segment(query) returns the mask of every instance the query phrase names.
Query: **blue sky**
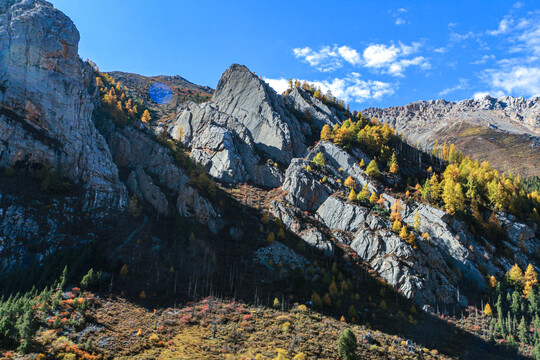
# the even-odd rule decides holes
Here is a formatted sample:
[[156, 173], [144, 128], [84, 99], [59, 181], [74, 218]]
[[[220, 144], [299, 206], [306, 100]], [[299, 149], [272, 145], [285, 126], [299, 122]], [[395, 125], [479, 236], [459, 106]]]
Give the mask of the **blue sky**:
[[264, 78], [277, 90], [283, 90], [288, 78], [307, 80], [343, 99], [354, 109], [403, 105], [412, 101], [442, 98], [454, 101], [490, 94], [494, 96], [512, 95], [525, 97], [540, 96], [540, 5], [538, 1], [363, 1], [225, 1], [221, 0], [193, 1], [162, 0], [158, 1], [136, 0], [52, 0], [53, 4], [72, 19], [81, 33], [79, 52], [82, 58], [94, 60], [103, 71], [119, 70], [147, 75], [179, 75], [195, 83], [215, 87], [223, 71], [233, 63], [242, 63]]

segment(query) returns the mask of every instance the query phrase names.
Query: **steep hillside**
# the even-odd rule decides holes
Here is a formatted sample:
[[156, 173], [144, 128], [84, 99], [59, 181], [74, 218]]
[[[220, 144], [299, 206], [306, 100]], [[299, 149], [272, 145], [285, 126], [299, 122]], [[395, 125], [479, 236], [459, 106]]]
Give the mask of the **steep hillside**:
[[488, 96], [477, 100], [465, 100], [455, 103], [442, 100], [416, 102], [403, 106], [385, 109], [371, 108], [364, 110], [364, 114], [376, 117], [382, 121], [388, 123], [415, 143], [419, 142], [429, 150], [437, 139], [441, 145], [445, 141], [456, 143], [464, 153], [480, 160], [488, 160], [500, 170], [519, 173], [524, 177], [539, 175], [540, 151], [540, 99], [536, 98], [528, 100], [522, 98], [504, 97], [496, 99]]

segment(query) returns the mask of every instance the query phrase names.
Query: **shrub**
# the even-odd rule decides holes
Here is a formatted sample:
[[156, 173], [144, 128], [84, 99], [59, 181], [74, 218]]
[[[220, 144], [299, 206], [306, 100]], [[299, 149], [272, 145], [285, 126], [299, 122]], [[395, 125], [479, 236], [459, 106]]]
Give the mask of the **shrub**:
[[346, 329], [340, 336], [338, 342], [338, 355], [341, 360], [356, 360], [356, 354], [357, 342], [356, 338], [354, 334], [350, 329]]
[[278, 298], [276, 297], [273, 302], [273, 306], [275, 309], [279, 309], [281, 306], [281, 304]]
[[160, 336], [154, 333], [148, 339], [148, 341], [153, 345], [157, 345], [160, 341]]
[[324, 168], [325, 166], [325, 159], [322, 153], [318, 152], [314, 158], [313, 158], [312, 162], [316, 165], [321, 168]]

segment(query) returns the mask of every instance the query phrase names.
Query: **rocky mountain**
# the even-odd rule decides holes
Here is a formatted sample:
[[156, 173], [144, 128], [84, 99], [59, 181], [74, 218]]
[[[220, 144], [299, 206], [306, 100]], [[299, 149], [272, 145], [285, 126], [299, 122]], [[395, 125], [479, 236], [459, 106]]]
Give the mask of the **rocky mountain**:
[[92, 121], [92, 114], [97, 100], [91, 68], [80, 61], [78, 54], [79, 33], [69, 18], [44, 1], [29, 1], [13, 3], [3, 0], [0, 4], [1, 17], [0, 30], [0, 41], [3, 50], [0, 56], [0, 76], [2, 84], [0, 99], [2, 110], [0, 116], [1, 138], [3, 146], [0, 158], [0, 164], [5, 167], [16, 162], [37, 163], [53, 168], [61, 166], [66, 176], [74, 181], [83, 183], [86, 190], [85, 208], [113, 210], [125, 208], [127, 193], [118, 178], [118, 172], [103, 137], [97, 132]]
[[[533, 214], [503, 212], [484, 201], [473, 214], [495, 228], [494, 234], [479, 231], [466, 212], [455, 214], [444, 204], [427, 201], [406, 177], [427, 177], [432, 167], [442, 175], [444, 165], [402, 141], [393, 131], [317, 98], [308, 90], [295, 86], [281, 96], [244, 65], [234, 64], [224, 72], [215, 91], [187, 83], [182, 78], [148, 77], [115, 72], [107, 75], [79, 59], [77, 52], [79, 35], [72, 21], [45, 0], [0, 0], [0, 138], [0, 269], [0, 350], [18, 348], [20, 352], [45, 351], [62, 358], [112, 358], [117, 351], [126, 356], [158, 355], [196, 337], [242, 344], [269, 331], [296, 354], [302, 350], [331, 359], [332, 350], [301, 341], [304, 335], [323, 340], [338, 337], [334, 330], [349, 324], [363, 337], [363, 353], [375, 359], [390, 358], [394, 347], [420, 358], [437, 358], [438, 353], [401, 339], [404, 333], [425, 346], [439, 346], [445, 355], [467, 358], [504, 358], [479, 330], [461, 330], [443, 318], [451, 311], [455, 314], [488, 298], [492, 275], [502, 281], [513, 265], [538, 267], [539, 226]], [[365, 113], [391, 123], [401, 132], [418, 132], [419, 140], [427, 141], [456, 124], [464, 123], [520, 136], [536, 136], [538, 100], [503, 99], [452, 103], [437, 101], [386, 110], [370, 109]], [[147, 88], [157, 81], [209, 95], [208, 101], [185, 101], [177, 91], [168, 106], [153, 104]], [[126, 97], [154, 113], [154, 121], [144, 122], [123, 113], [136, 113], [115, 98]], [[390, 171], [379, 159], [386, 157], [397, 161], [401, 170]], [[326, 124], [337, 134], [319, 140]], [[209, 333], [176, 337], [180, 332], [205, 330]], [[466, 352], [454, 343], [455, 338], [472, 345]], [[12, 301], [1, 297], [31, 291]], [[193, 304], [207, 295], [219, 298]], [[239, 298], [254, 305], [247, 311]], [[368, 328], [385, 331], [373, 337]], [[317, 334], [308, 329], [324, 324]], [[275, 307], [275, 312], [260, 310], [265, 306]], [[221, 355], [233, 351], [224, 344]], [[336, 319], [320, 318], [321, 311]], [[405, 234], [393, 229], [396, 221]], [[119, 309], [129, 309], [126, 320]], [[277, 315], [278, 326], [268, 322]], [[127, 303], [139, 302], [146, 310]], [[397, 210], [400, 221], [391, 220]], [[364, 135], [370, 128], [378, 133]]]
[[374, 108], [365, 109], [362, 113], [375, 117], [392, 126], [415, 143], [420, 142], [425, 148], [431, 148], [435, 140], [455, 143], [465, 154], [482, 161], [487, 160], [503, 171], [517, 172], [524, 176], [538, 176], [540, 171], [537, 165], [540, 161], [540, 98], [525, 99], [506, 96], [498, 98], [487, 96], [479, 99], [467, 99], [456, 103], [443, 100], [420, 101], [401, 106], [384, 109]]

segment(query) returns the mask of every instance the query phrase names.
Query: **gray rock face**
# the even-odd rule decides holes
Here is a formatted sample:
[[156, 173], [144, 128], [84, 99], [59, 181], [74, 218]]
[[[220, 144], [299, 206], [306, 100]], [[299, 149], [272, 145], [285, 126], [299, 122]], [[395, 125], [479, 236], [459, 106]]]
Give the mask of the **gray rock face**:
[[[177, 166], [170, 150], [155, 141], [147, 134], [132, 127], [126, 127], [109, 134], [108, 141], [113, 158], [120, 168], [135, 169], [134, 173], [128, 179], [128, 184], [132, 190], [141, 194], [142, 198], [148, 201], [158, 212], [167, 213], [169, 209], [175, 206], [180, 215], [196, 217], [201, 223], [207, 225], [211, 231], [217, 234], [224, 226], [224, 222], [219, 211], [213, 207], [211, 203], [203, 197], [192, 187], [188, 184], [189, 178], [182, 169]], [[175, 197], [175, 203], [171, 204], [164, 193], [171, 193], [170, 197]]]
[[[415, 212], [419, 214], [420, 224], [418, 231], [428, 233], [430, 237], [429, 241], [421, 239], [417, 232], [416, 239], [418, 247], [414, 249], [390, 231], [392, 223], [364, 206], [331, 196], [334, 192], [349, 191], [343, 187], [343, 180], [351, 175], [358, 186], [367, 185], [369, 190], [384, 195], [384, 206], [387, 210], [398, 200], [391, 195], [383, 192], [382, 186], [367, 176], [358, 164], [360, 160], [371, 161], [360, 151], [350, 154], [331, 143], [319, 142], [305, 159], [294, 159], [286, 173], [283, 189], [287, 191], [286, 199], [291, 206], [275, 205], [273, 214], [284, 219], [283, 223], [301, 237], [307, 230], [297, 210], [316, 210], [315, 219], [335, 240], [350, 246], [384, 278], [407, 296], [421, 304], [439, 301], [466, 304], [466, 298], [457, 295], [458, 273], [481, 289], [485, 288], [486, 274], [500, 276], [514, 264], [495, 256], [495, 250], [485, 239], [473, 237], [465, 224], [443, 211], [426, 204], [403, 203], [402, 219], [410, 228], [414, 227]], [[538, 245], [533, 229], [501, 214], [499, 218], [510, 239], [508, 246], [515, 250], [517, 262], [524, 268]], [[313, 165], [310, 161], [317, 153], [322, 153], [326, 162], [324, 169], [305, 170], [305, 166]], [[308, 242], [315, 240], [311, 233], [303, 239]], [[320, 180], [323, 176], [329, 177], [323, 185]]]
[[169, 207], [168, 200], [159, 187], [154, 184], [150, 176], [148, 176], [142, 167], [139, 166], [129, 174], [126, 184], [129, 190], [152, 205], [157, 212], [164, 215], [169, 215]]
[[271, 87], [242, 65], [234, 64], [223, 74], [214, 93], [213, 100], [221, 111], [234, 117], [250, 131], [256, 148], [270, 157], [282, 163], [288, 163], [293, 157], [304, 156], [306, 152], [305, 137], [302, 132], [302, 128], [298, 121], [286, 108], [283, 98], [274, 91]]
[[349, 232], [355, 232], [362, 228], [367, 221], [369, 210], [361, 206], [343, 202], [335, 197], [329, 197], [319, 208], [317, 211], [317, 216], [328, 228], [341, 230]]
[[105, 142], [92, 123], [92, 114], [97, 97], [87, 89], [94, 87], [90, 68], [82, 63], [77, 54], [79, 33], [69, 18], [44, 1], [39, 0], [11, 1], [2, 0], [0, 4], [0, 46], [3, 50], [0, 54], [0, 139], [2, 143], [0, 167], [19, 161], [42, 164], [54, 168], [61, 165], [65, 175], [74, 181], [84, 183], [87, 190], [84, 210], [96, 213], [124, 208], [126, 203], [126, 190], [119, 181], [117, 171], [112, 161]]
[[288, 192], [287, 199], [291, 204], [305, 211], [315, 211], [327, 197], [333, 192], [330, 187], [322, 183], [315, 177], [313, 173], [304, 168], [311, 164], [307, 161], [302, 159], [293, 159], [285, 174], [285, 178], [282, 189]]
[[326, 163], [325, 169], [332, 173], [336, 177], [345, 179], [346, 177], [351, 176], [360, 187], [367, 183], [369, 190], [378, 192], [378, 184], [370, 179], [361, 168], [359, 164], [363, 158], [367, 165], [372, 159], [358, 149], [353, 150], [355, 154], [351, 155], [331, 142], [321, 141], [310, 151], [307, 159], [312, 160], [318, 153], [322, 153], [325, 159]]
[[313, 120], [313, 125], [320, 128], [325, 124], [341, 123], [344, 118], [343, 114], [327, 106], [303, 90], [295, 89], [284, 98], [244, 66], [233, 64], [222, 76], [210, 103], [201, 104], [187, 103], [179, 107], [176, 120], [169, 127], [168, 132], [173, 138], [182, 140], [185, 145], [192, 149], [191, 157], [206, 167], [211, 175], [222, 181], [230, 183], [252, 182], [263, 187], [277, 187], [282, 184], [283, 178], [279, 171], [264, 159], [270, 159], [287, 165], [293, 157], [301, 157], [307, 155], [306, 136], [312, 135], [311, 124], [305, 120], [303, 115], [296, 118], [293, 113], [309, 114]]
[[334, 108], [329, 107], [320, 100], [311, 96], [308, 92], [300, 88], [295, 87], [286, 95], [284, 97], [286, 104], [295, 109], [296, 111], [304, 114], [312, 119], [314, 127], [320, 131], [324, 125], [334, 126], [336, 123], [340, 124], [347, 119], [344, 113]]
[[309, 245], [325, 254], [327, 256], [331, 256], [334, 250], [334, 246], [332, 242], [328, 240], [324, 234], [315, 228], [311, 228], [304, 231], [299, 236]]
[[[375, 231], [364, 229], [357, 233], [350, 247], [361, 257], [366, 261], [390, 284], [400, 291], [408, 298], [413, 299], [419, 304], [434, 303], [438, 301], [449, 303], [455, 302], [456, 287], [451, 284], [457, 281], [456, 275], [451, 272], [437, 252], [425, 253], [421, 250], [417, 251], [413, 249], [400, 238], [387, 229]], [[434, 267], [432, 262], [437, 262], [437, 267]]]
[[[321, 141], [313, 148], [305, 159], [293, 159], [286, 172], [284, 181], [282, 187], [283, 190], [287, 191], [287, 199], [292, 205], [296, 206], [302, 210], [314, 211], [334, 192], [343, 189], [343, 182], [350, 175], [356, 182], [357, 186], [361, 187], [366, 183], [370, 191], [378, 191], [379, 186], [368, 177], [359, 165], [359, 159], [365, 158], [365, 161], [371, 161], [365, 154], [358, 150], [354, 150], [356, 156], [352, 156], [332, 143]], [[322, 153], [325, 159], [326, 164], [321, 174], [305, 170], [308, 165], [314, 168], [315, 166], [311, 161], [318, 153]], [[327, 181], [323, 183], [322, 180], [325, 175], [329, 175]], [[338, 184], [337, 179], [343, 181]]]
[[[263, 161], [259, 155], [255, 152], [253, 140], [249, 131], [245, 126], [233, 117], [219, 111], [215, 104], [209, 103], [198, 105], [194, 103], [188, 103], [178, 108], [178, 117], [174, 124], [170, 127], [169, 132], [172, 137], [178, 140], [182, 140], [184, 144], [192, 149], [191, 156], [195, 161], [203, 164], [211, 175], [224, 182], [235, 183], [252, 181], [259, 185], [267, 187], [278, 187], [281, 182], [281, 175], [275, 167]], [[184, 136], [179, 139], [179, 129], [184, 132]]]
[[0, 270], [2, 274], [6, 274], [16, 268], [22, 263], [29, 263], [35, 260], [40, 260], [62, 248], [80, 245], [94, 239], [96, 235], [88, 234], [74, 234], [69, 232], [69, 227], [75, 224], [80, 224], [85, 221], [81, 216], [81, 199], [77, 197], [62, 197], [49, 199], [47, 203], [34, 199], [29, 203], [28, 200], [4, 191], [0, 196]]
[[[474, 237], [467, 230], [464, 223], [455, 219], [447, 213], [443, 211], [426, 204], [422, 204], [416, 208], [410, 208], [403, 212], [403, 221], [411, 226], [414, 226], [414, 215], [417, 211], [420, 219], [420, 231], [427, 232], [430, 236], [430, 241], [441, 253], [448, 260], [463, 273], [463, 275], [473, 280], [480, 289], [485, 289], [485, 278], [478, 269], [480, 261], [468, 247], [470, 245], [480, 250], [474, 252], [481, 252], [480, 246], [474, 241]], [[487, 268], [492, 268], [492, 264], [486, 263]]]

